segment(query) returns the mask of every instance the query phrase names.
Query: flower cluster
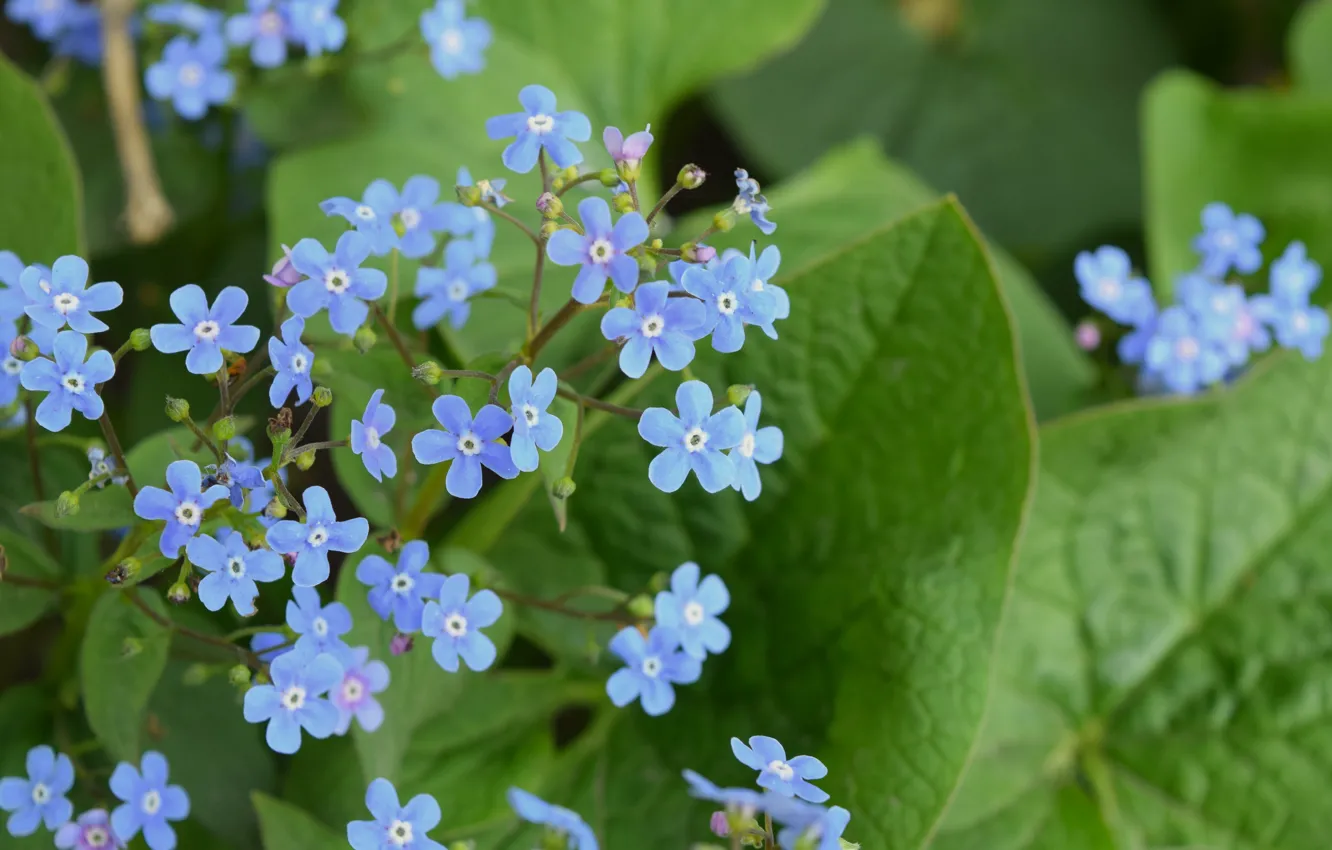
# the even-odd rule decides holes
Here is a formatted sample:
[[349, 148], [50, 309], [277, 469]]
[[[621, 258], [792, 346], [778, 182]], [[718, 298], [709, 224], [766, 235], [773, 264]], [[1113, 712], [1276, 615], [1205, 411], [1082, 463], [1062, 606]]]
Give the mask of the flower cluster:
[[5, 5], [6, 16], [14, 22], [27, 25], [36, 37], [50, 45], [53, 56], [66, 56], [91, 66], [99, 65], [102, 57], [102, 13], [98, 3], [81, 3], [76, 0], [9, 0]]
[[[1253, 274], [1262, 267], [1261, 245], [1266, 235], [1262, 225], [1254, 216], [1234, 213], [1226, 204], [1212, 203], [1202, 211], [1203, 232], [1192, 243], [1199, 258], [1199, 267], [1174, 282], [1175, 304], [1159, 308], [1147, 280], [1133, 273], [1127, 253], [1111, 245], [1077, 255], [1074, 267], [1084, 301], [1129, 331], [1116, 342], [1120, 362], [1137, 367], [1140, 391], [1192, 394], [1238, 375], [1253, 355], [1268, 350], [1274, 335], [1280, 347], [1298, 349], [1309, 359], [1320, 357], [1330, 324], [1325, 310], [1310, 303], [1310, 295], [1321, 280], [1321, 267], [1308, 257], [1303, 242], [1292, 242], [1269, 268], [1269, 293], [1251, 294], [1240, 276]], [[1078, 328], [1078, 345], [1092, 350], [1101, 344], [1100, 327], [1086, 322]]]

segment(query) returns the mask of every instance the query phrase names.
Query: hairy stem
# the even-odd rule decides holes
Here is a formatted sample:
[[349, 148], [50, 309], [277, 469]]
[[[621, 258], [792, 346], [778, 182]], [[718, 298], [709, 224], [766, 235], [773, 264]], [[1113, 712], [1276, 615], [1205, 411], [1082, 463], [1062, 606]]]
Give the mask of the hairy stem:
[[568, 607], [557, 601], [548, 600], [527, 596], [496, 588], [492, 588], [497, 595], [511, 603], [550, 611], [574, 618], [618, 623], [622, 625], [631, 626], [638, 624], [639, 620], [625, 612], [618, 610], [600, 612], [586, 611]]
[[538, 160], [542, 181], [542, 192], [549, 192], [551, 184], [551, 178], [549, 172], [549, 166], [546, 154], [546, 150], [543, 146], [539, 151], [539, 156]]
[[389, 293], [387, 313], [387, 320], [389, 324], [394, 324], [399, 291], [399, 252], [396, 248], [391, 251], [389, 282]]
[[622, 416], [637, 421], [642, 415], [644, 411], [638, 408], [632, 408], [619, 405], [582, 395], [572, 390], [561, 387], [557, 391], [557, 395], [591, 408]]
[[302, 454], [308, 451], [316, 451], [346, 447], [350, 444], [347, 438], [342, 440], [317, 442], [303, 445], [289, 451], [296, 455]]
[[[416, 365], [406, 344], [398, 330], [388, 318], [378, 303], [372, 305], [378, 323], [388, 336], [399, 356], [410, 371], [415, 369]], [[440, 394], [436, 388], [419, 382], [425, 393], [433, 398]]]
[[140, 598], [136, 588], [132, 588], [125, 594], [130, 601], [152, 620], [172, 632], [199, 642], [236, 652], [246, 664], [256, 670], [262, 669], [264, 665], [254, 653], [225, 639], [202, 633], [180, 625], [156, 612]]
[[128, 466], [125, 455], [110, 417], [104, 410], [99, 422], [105, 440], [120, 470], [126, 477], [126, 484], [132, 498], [138, 495], [138, 487]]
[[546, 255], [543, 245], [539, 241], [536, 245], [536, 257], [533, 280], [531, 291], [526, 339], [530, 342], [536, 334], [539, 320], [539, 306], [543, 280], [544, 266]]
[[646, 217], [646, 222], [650, 224], [655, 218], [676, 195], [685, 188], [678, 180], [674, 185], [667, 190], [651, 210]]
[[567, 192], [575, 186], [587, 182], [596, 181], [600, 179], [600, 173], [596, 171], [592, 171], [580, 175], [576, 178], [566, 183], [555, 195], [561, 197]]
[[575, 300], [571, 299], [543, 326], [526, 348], [526, 358], [533, 361], [544, 346], [570, 321], [583, 310], [606, 306], [607, 302], [604, 298], [592, 304], [583, 304]]
[[310, 428], [320, 409], [318, 405], [312, 403], [302, 423], [297, 431], [293, 436], [289, 444], [290, 447], [285, 451], [285, 457], [289, 460], [294, 458], [305, 449], [300, 446], [300, 442]]
[[498, 207], [492, 203], [486, 202], [481, 202], [480, 206], [498, 217], [510, 222], [520, 229], [540, 250], [541, 246], [541, 240], [539, 235], [526, 224], [514, 216]]

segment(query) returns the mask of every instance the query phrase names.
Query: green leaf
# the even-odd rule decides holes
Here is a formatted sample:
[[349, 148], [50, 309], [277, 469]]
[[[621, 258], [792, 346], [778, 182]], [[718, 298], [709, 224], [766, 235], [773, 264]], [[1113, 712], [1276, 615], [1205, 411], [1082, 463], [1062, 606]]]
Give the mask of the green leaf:
[[[172, 462], [183, 459], [194, 461], [202, 467], [215, 462], [215, 457], [205, 445], [195, 449], [196, 438], [186, 426], [179, 426], [162, 430], [141, 441], [127, 452], [126, 461], [138, 486], [164, 486], [166, 468]], [[253, 424], [249, 417], [237, 417], [237, 433], [245, 433]]]
[[[47, 589], [16, 586], [0, 577], [0, 636], [21, 630], [41, 618], [58, 598], [58, 594]], [[36, 543], [7, 528], [0, 528], [0, 556], [4, 565], [3, 572], [10, 576], [60, 581], [60, 566]]]
[[1332, 3], [1327, 0], [1317, 0], [1303, 4], [1291, 24], [1289, 46], [1291, 73], [1298, 87], [1302, 89], [1324, 93], [1332, 92], [1332, 52], [1327, 48], [1332, 42]]
[[339, 847], [346, 843], [345, 835], [334, 831], [301, 809], [257, 791], [252, 794], [253, 805], [258, 815], [264, 850], [324, 850], [331, 847]]
[[[140, 601], [165, 618], [165, 606], [158, 595], [135, 588], [124, 593], [105, 592], [93, 607], [83, 639], [80, 662], [84, 707], [89, 725], [110, 756], [119, 760], [138, 761], [145, 710], [152, 693], [165, 668], [170, 641], [170, 631], [132, 604], [127, 593], [138, 593]], [[126, 639], [137, 642], [137, 652], [126, 654]]]
[[748, 75], [721, 81], [713, 90], [720, 120], [760, 167], [782, 178], [808, 165], [829, 148], [866, 133], [875, 136], [888, 154], [922, 175], [929, 184], [958, 193], [989, 236], [1021, 252], [1050, 252], [1085, 240], [1090, 231], [1137, 222], [1140, 211], [1136, 121], [1139, 92], [1152, 75], [1173, 62], [1169, 34], [1151, 0], [1010, 0], [985, 4], [955, 0], [837, 0], [799, 46]]
[[[1281, 355], [1258, 367], [1234, 388], [1191, 401], [1142, 400], [1067, 419], [1043, 429], [1038, 484], [996, 664], [996, 691], [977, 761], [951, 812], [938, 848], [1107, 846], [1128, 847], [1322, 848], [1332, 817], [1318, 801], [1332, 758], [1321, 744], [1332, 730], [1323, 694], [1329, 673], [1326, 553], [1332, 533], [1332, 415], [1324, 401], [1332, 381], [1332, 361]], [[1066, 843], [1060, 831], [1075, 804], [1103, 821], [1115, 841]]]
[[93, 489], [81, 495], [77, 512], [63, 517], [57, 516], [57, 502], [53, 500], [26, 505], [20, 510], [24, 515], [32, 517], [44, 525], [56, 529], [79, 531], [97, 531], [123, 528], [137, 523], [138, 519], [133, 509], [133, 500], [126, 487], [109, 485], [103, 489]]
[[548, 408], [548, 415], [558, 418], [565, 428], [565, 435], [551, 452], [539, 452], [539, 468], [544, 490], [559, 529], [562, 533], [567, 525], [567, 499], [557, 497], [554, 493], [555, 484], [564, 478], [569, 457], [573, 449], [576, 426], [579, 416], [579, 405], [563, 397], [556, 397]]
[[[1190, 241], [1201, 230], [1200, 215], [1205, 204], [1218, 200], [1258, 217], [1267, 229], [1263, 252], [1268, 259], [1278, 256], [1292, 239], [1304, 240], [1312, 258], [1326, 263], [1332, 256], [1332, 161], [1325, 154], [1332, 145], [1332, 99], [1298, 90], [1280, 93], [1255, 90], [1227, 91], [1189, 72], [1171, 72], [1156, 80], [1143, 96], [1147, 239], [1153, 284], [1162, 297], [1171, 294], [1175, 277], [1197, 266]], [[1326, 287], [1314, 296], [1324, 303], [1331, 295]]]
[[68, 144], [45, 97], [36, 84], [19, 71], [4, 57], [0, 56], [0, 128], [0, 183], [9, 198], [22, 198], [24, 202], [6, 204], [0, 214], [0, 230], [4, 235], [5, 249], [14, 251], [26, 263], [51, 263], [61, 255], [82, 253], [83, 239], [81, 221], [82, 194], [78, 176]]

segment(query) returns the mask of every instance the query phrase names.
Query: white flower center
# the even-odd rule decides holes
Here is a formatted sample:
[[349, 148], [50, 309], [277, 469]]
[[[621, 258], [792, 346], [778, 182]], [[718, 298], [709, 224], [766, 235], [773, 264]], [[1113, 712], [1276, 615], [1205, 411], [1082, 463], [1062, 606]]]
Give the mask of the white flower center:
[[315, 635], [321, 638], [327, 636], [329, 630], [329, 626], [326, 619], [321, 616], [315, 618], [312, 624], [312, 629]]
[[298, 685], [294, 685], [282, 692], [281, 699], [281, 705], [289, 711], [293, 711], [298, 710], [303, 707], [306, 697], [306, 689]]
[[685, 434], [684, 443], [687, 450], [692, 453], [703, 451], [709, 438], [708, 434], [701, 427], [694, 427]]
[[227, 569], [229, 574], [234, 578], [242, 578], [246, 573], [244, 561], [239, 557], [232, 557], [227, 562]]
[[456, 638], [461, 638], [467, 634], [467, 619], [460, 613], [456, 612], [447, 616], [445, 620], [444, 627], [445, 632], [450, 636]]
[[84, 844], [89, 847], [98, 848], [107, 846], [109, 843], [109, 834], [105, 828], [100, 826], [92, 826], [85, 830], [82, 837]]
[[590, 257], [594, 263], [601, 264], [608, 264], [615, 255], [615, 250], [612, 244], [606, 239], [597, 239], [593, 243], [589, 250]]
[[376, 214], [372, 207], [365, 204], [361, 204], [356, 207], [354, 211], [355, 216], [360, 219], [368, 222], [376, 219]]
[[751, 291], [756, 292], [764, 291], [765, 287], [765, 283], [762, 279], [756, 278], [752, 281], [751, 287]]
[[297, 374], [304, 374], [310, 365], [305, 355], [301, 353], [297, 353], [291, 357], [290, 363], [290, 367], [293, 372]]
[[49, 788], [44, 784], [39, 782], [34, 785], [31, 791], [32, 802], [38, 805], [43, 805], [51, 799], [51, 793]]
[[397, 846], [405, 846], [413, 843], [413, 830], [412, 825], [408, 822], [400, 820], [395, 820], [390, 826], [388, 832], [388, 840], [390, 844]]
[[1302, 312], [1296, 312], [1291, 321], [1293, 329], [1297, 332], [1302, 333], [1308, 330], [1309, 326], [1309, 321], [1307, 315]]
[[22, 371], [23, 363], [13, 356], [9, 356], [5, 358], [0, 366], [6, 374], [16, 376]]
[[491, 181], [488, 179], [481, 179], [476, 182], [476, 186], [481, 192], [483, 196], [495, 195], [495, 191], [492, 187]]
[[343, 270], [336, 268], [332, 268], [327, 271], [325, 275], [324, 282], [327, 290], [335, 295], [339, 295], [345, 292], [350, 284], [350, 279], [348, 274]]
[[178, 71], [178, 82], [181, 87], [188, 88], [194, 88], [199, 86], [202, 82], [205, 76], [204, 68], [200, 63], [192, 61], [181, 65]]
[[783, 781], [790, 781], [794, 776], [794, 771], [786, 762], [779, 760], [773, 760], [767, 766], [768, 770], [776, 774]]
[[456, 302], [461, 302], [467, 299], [469, 292], [466, 282], [461, 280], [455, 280], [449, 284], [447, 291], [447, 295], [450, 300]]
[[53, 299], [53, 306], [56, 311], [64, 315], [78, 308], [80, 300], [77, 296], [69, 293], [62, 293], [57, 295]]
[[324, 545], [328, 539], [328, 531], [322, 526], [317, 526], [308, 533], [307, 542], [311, 547], [318, 548]]
[[1231, 230], [1221, 230], [1216, 237], [1217, 246], [1223, 249], [1231, 249], [1237, 244], [1237, 236]]
[[527, 403], [522, 406], [522, 415], [528, 427], [532, 427], [536, 426], [540, 419], [540, 411], [534, 405]]
[[1191, 337], [1183, 337], [1176, 342], [1175, 349], [1176, 356], [1183, 361], [1191, 361], [1197, 358], [1200, 352], [1200, 347], [1197, 341]]
[[721, 292], [717, 297], [716, 302], [719, 311], [724, 315], [730, 315], [734, 313], [738, 306], [738, 300], [734, 292], [730, 291]]
[[470, 429], [459, 437], [457, 443], [457, 448], [464, 456], [473, 456], [479, 454], [481, 450], [481, 441]]
[[69, 372], [64, 375], [62, 379], [62, 384], [66, 390], [71, 393], [80, 394], [84, 391], [86, 384], [84, 377], [80, 374], [76, 372]]
[[1254, 321], [1251, 315], [1246, 312], [1241, 312], [1237, 317], [1235, 321], [1235, 335], [1241, 339], [1246, 339], [1253, 334], [1255, 327]]
[[394, 578], [392, 582], [392, 590], [399, 595], [405, 595], [413, 589], [415, 583], [413, 578], [408, 573], [398, 573]]
[[380, 436], [377, 430], [370, 426], [364, 426], [364, 437], [366, 447], [372, 450], [379, 448], [381, 444]]
[[1121, 290], [1121, 285], [1117, 279], [1107, 277], [1100, 279], [1097, 287], [1100, 298], [1109, 301], [1118, 300]]
[[363, 684], [358, 678], [350, 677], [344, 681], [342, 688], [342, 693], [343, 701], [349, 703], [357, 703], [363, 698], [365, 691]]
[[201, 520], [201, 511], [199, 506], [196, 502], [190, 501], [182, 501], [176, 508], [174, 513], [176, 521], [182, 525], [191, 526], [197, 526]]
[[412, 230], [419, 226], [421, 222], [421, 213], [415, 208], [408, 207], [399, 212], [399, 218], [402, 225], [405, 230]]
[[461, 34], [459, 30], [455, 28], [447, 28], [439, 35], [439, 43], [442, 50], [446, 53], [452, 55], [456, 55], [461, 51], [464, 42]]
[[684, 606], [683, 613], [683, 617], [687, 625], [696, 626], [703, 622], [705, 616], [705, 612], [701, 604], [697, 600], [692, 600]]
[[283, 26], [281, 16], [275, 11], [267, 11], [260, 16], [257, 25], [260, 34], [269, 36], [276, 35], [282, 32]]
[[528, 131], [539, 135], [543, 135], [548, 133], [553, 130], [554, 125], [554, 121], [553, 117], [543, 114], [528, 116], [527, 123]]
[[1230, 312], [1231, 303], [1224, 295], [1218, 294], [1211, 299], [1211, 306], [1214, 311], [1218, 313], [1225, 313]]
[[103, 460], [99, 460], [94, 464], [90, 473], [90, 478], [106, 474], [110, 472], [110, 466]]
[[204, 320], [195, 325], [194, 332], [196, 338], [201, 341], [210, 342], [215, 341], [220, 332], [220, 328], [217, 322], [210, 320]]
[[328, 17], [328, 10], [323, 7], [316, 7], [312, 13], [311, 17], [313, 22], [318, 23], [323, 23]]
[[656, 656], [648, 656], [642, 660], [640, 667], [641, 671], [646, 677], [654, 679], [660, 675], [662, 667], [662, 661]]
[[156, 790], [150, 790], [143, 795], [141, 802], [142, 811], [149, 816], [155, 815], [160, 810], [162, 802], [160, 793]]
[[745, 433], [740, 443], [737, 448], [740, 454], [744, 457], [752, 457], [755, 450], [756, 441], [754, 433]]
[[650, 339], [659, 337], [662, 333], [664, 329], [664, 319], [661, 315], [653, 313], [642, 320], [641, 331], [643, 336]]

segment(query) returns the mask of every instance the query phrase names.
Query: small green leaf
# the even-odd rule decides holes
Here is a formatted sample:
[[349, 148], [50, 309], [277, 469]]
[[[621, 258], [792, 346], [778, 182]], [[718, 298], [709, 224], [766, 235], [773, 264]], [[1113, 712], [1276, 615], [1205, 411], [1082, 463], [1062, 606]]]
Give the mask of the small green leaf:
[[[38, 588], [19, 587], [0, 577], [0, 636], [21, 630], [42, 617], [59, 596], [54, 591]], [[60, 578], [59, 565], [36, 543], [9, 529], [0, 528], [0, 558], [3, 558], [4, 572], [8, 575], [59, 582]]]
[[290, 804], [273, 798], [256, 790], [252, 795], [253, 804], [258, 817], [263, 846], [267, 850], [326, 850], [347, 845], [345, 835], [334, 831], [306, 812]]
[[164, 602], [154, 592], [135, 588], [123, 593], [107, 592], [100, 597], [93, 608], [83, 640], [80, 661], [84, 706], [89, 725], [113, 759], [136, 760], [140, 753], [141, 732], [149, 699], [165, 667], [170, 643], [170, 631], [133, 604], [126, 594], [137, 593], [139, 599], [162, 617], [166, 617]]
[[124, 486], [109, 485], [103, 489], [93, 489], [85, 493], [79, 498], [78, 509], [75, 513], [62, 517], [57, 514], [57, 502], [53, 500], [26, 505], [21, 509], [22, 513], [51, 528], [76, 531], [99, 531], [126, 528], [140, 521], [133, 511], [133, 500]]

